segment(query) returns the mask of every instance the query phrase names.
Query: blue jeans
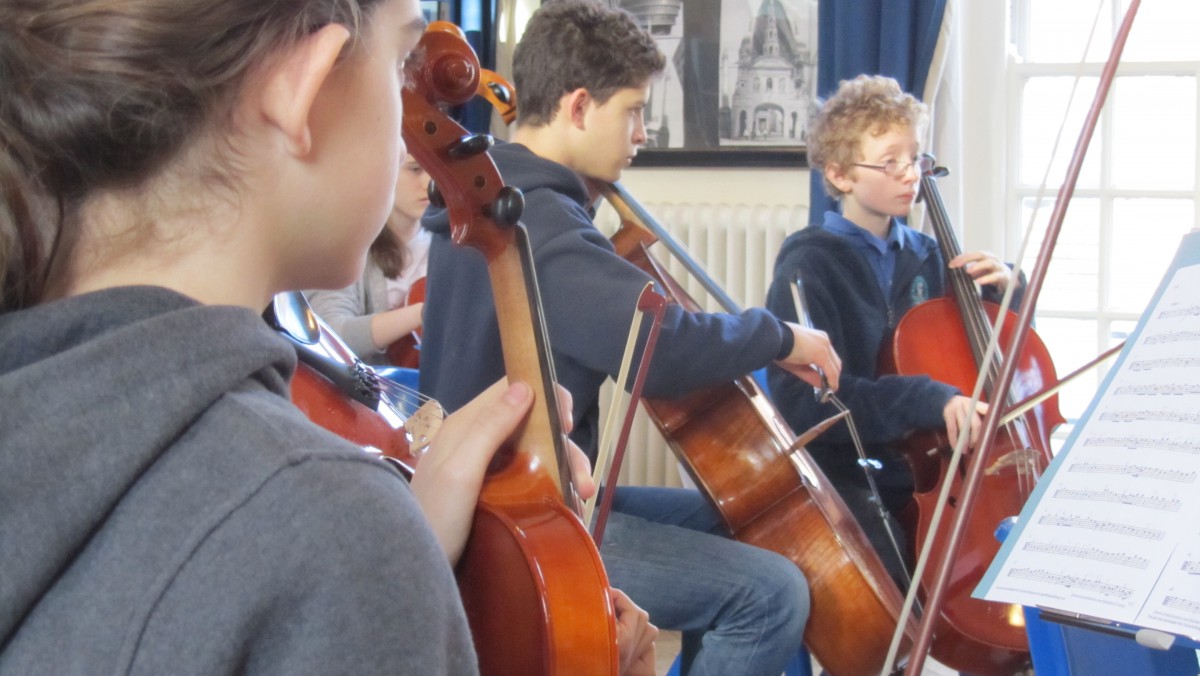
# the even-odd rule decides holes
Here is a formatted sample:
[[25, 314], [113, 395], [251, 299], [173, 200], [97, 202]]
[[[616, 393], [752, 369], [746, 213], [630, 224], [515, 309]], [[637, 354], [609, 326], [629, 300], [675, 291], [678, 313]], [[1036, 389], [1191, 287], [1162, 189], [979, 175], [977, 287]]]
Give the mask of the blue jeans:
[[802, 644], [802, 636], [809, 611], [809, 595], [806, 580], [793, 562], [779, 554], [730, 540], [719, 515], [697, 490], [653, 487], [618, 487], [613, 497], [613, 507], [603, 536], [601, 554], [612, 585], [621, 590], [648, 613], [655, 626], [682, 632], [682, 673], [692, 676], [779, 675]]

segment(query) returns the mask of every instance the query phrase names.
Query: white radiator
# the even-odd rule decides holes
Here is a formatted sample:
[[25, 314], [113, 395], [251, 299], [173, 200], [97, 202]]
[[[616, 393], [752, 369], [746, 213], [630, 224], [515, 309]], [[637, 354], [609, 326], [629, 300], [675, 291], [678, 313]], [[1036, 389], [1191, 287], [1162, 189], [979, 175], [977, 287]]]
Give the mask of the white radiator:
[[[774, 260], [785, 237], [804, 224], [807, 218], [807, 207], [731, 204], [644, 202], [643, 206], [712, 277], [732, 299], [744, 307], [763, 305], [771, 279]], [[675, 458], [656, 428], [640, 410], [634, 423], [620, 476], [620, 483], [632, 485], [679, 486], [683, 484]], [[656, 245], [650, 249], [667, 267], [670, 274], [708, 311], [721, 311], [720, 306], [664, 247]], [[616, 213], [605, 204], [597, 214], [596, 224], [604, 233], [611, 234], [619, 224]], [[601, 395], [604, 406], [611, 400], [611, 380]], [[602, 410], [601, 421], [605, 421], [607, 413]]]

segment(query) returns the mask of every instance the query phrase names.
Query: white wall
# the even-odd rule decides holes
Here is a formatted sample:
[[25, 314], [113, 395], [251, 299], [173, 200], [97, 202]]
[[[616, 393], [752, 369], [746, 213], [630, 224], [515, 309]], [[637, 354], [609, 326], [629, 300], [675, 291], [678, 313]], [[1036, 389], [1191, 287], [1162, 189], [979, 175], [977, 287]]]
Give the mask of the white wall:
[[[809, 205], [809, 173], [808, 169], [772, 168], [740, 168], [702, 169], [680, 168], [638, 168], [626, 170], [621, 182], [636, 199], [642, 202], [679, 202], [782, 205], [786, 206]], [[802, 227], [805, 223], [797, 223], [796, 228]]]
[[962, 105], [961, 134], [963, 166], [957, 172], [961, 179], [963, 224], [955, 224], [961, 231], [964, 250], [988, 249], [1005, 260], [1012, 260], [1016, 254], [1021, 234], [1006, 235], [1004, 226], [1006, 222], [1004, 188], [1009, 157], [1005, 118], [1010, 99], [1004, 70], [1007, 36], [1005, 28], [1008, 21], [1005, 2], [994, 1], [980, 2], [967, 0], [954, 2], [959, 22], [956, 33], [961, 36], [962, 77], [961, 100]]

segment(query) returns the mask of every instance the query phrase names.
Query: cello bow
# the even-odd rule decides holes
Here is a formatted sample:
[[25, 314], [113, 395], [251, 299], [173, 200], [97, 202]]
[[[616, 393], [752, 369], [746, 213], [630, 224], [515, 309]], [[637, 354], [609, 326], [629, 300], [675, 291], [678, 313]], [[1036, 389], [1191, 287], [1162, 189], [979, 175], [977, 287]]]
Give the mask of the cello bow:
[[[1094, 99], [1085, 121], [1056, 200], [1034, 268], [1028, 277], [1024, 301], [1017, 318], [1017, 322], [993, 395], [993, 401], [1002, 401], [1009, 391], [1017, 361], [1016, 357], [1023, 348], [1031, 326], [1033, 313], [1051, 257], [1091, 139], [1103, 107], [1130, 30], [1141, 0], [1131, 0], [1101, 75]], [[919, 624], [919, 629], [905, 674], [911, 676], [920, 674], [932, 641], [933, 624], [943, 602], [953, 560], [957, 555], [966, 525], [966, 517], [976, 498], [985, 468], [984, 461], [972, 462], [966, 479], [957, 517], [949, 533], [944, 557], [938, 563], [936, 575]], [[995, 439], [1003, 412], [1001, 406], [992, 406], [985, 418], [977, 458], [984, 458]]]
[[424, 34], [414, 57], [405, 66], [403, 137], [411, 153], [430, 174], [449, 213], [453, 242], [478, 249], [487, 261], [508, 378], [528, 383], [536, 397], [529, 416], [508, 445], [499, 451], [485, 477], [471, 531], [456, 573], [483, 674], [614, 675], [618, 668], [615, 617], [607, 577], [597, 549], [575, 509], [579, 506], [566, 453], [548, 344], [540, 320], [540, 303], [524, 228], [518, 223], [523, 201], [520, 191], [505, 185], [488, 153], [491, 137], [469, 134], [442, 111], [443, 106], [465, 103], [478, 91], [479, 62], [456, 25], [435, 21]]

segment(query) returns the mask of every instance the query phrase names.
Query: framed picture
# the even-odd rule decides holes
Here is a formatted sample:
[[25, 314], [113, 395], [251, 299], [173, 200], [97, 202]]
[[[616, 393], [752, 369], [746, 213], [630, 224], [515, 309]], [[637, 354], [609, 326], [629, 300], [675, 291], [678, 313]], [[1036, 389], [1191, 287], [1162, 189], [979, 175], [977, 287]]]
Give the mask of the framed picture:
[[649, 140], [634, 162], [634, 166], [807, 166], [805, 144], [808, 119], [815, 106], [816, 73], [817, 0], [609, 0], [629, 12], [654, 36], [668, 63], [663, 75], [652, 84], [646, 119]]

